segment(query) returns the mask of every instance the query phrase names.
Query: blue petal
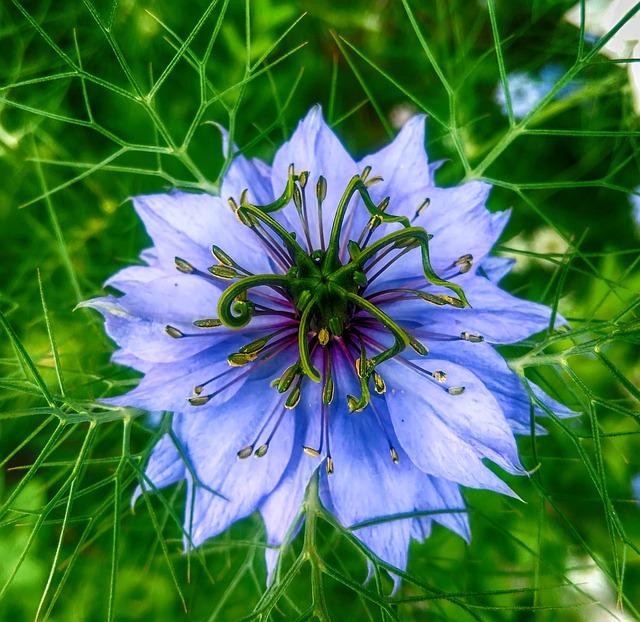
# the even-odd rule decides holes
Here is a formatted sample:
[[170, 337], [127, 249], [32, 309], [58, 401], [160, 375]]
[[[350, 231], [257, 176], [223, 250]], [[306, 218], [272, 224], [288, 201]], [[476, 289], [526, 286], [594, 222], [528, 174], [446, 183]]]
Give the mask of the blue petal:
[[145, 475], [146, 479], [136, 488], [131, 502], [133, 506], [141, 494], [143, 489], [146, 491], [158, 490], [184, 479], [186, 470], [185, 465], [171, 437], [166, 433], [155, 446], [152, 451], [145, 469]]
[[[247, 378], [242, 369], [229, 367], [226, 356], [220, 356], [220, 349], [224, 352], [234, 352], [247, 340], [237, 336], [231, 339], [195, 355], [180, 361], [179, 365], [173, 362], [153, 365], [146, 373], [136, 388], [126, 394], [102, 400], [107, 403], [124, 406], [133, 406], [150, 411], [165, 410], [183, 413], [190, 417], [196, 410], [200, 412], [214, 410], [241, 390]], [[206, 385], [203, 394], [213, 392], [217, 393], [206, 405], [195, 407], [188, 403], [187, 399], [194, 396], [193, 389], [215, 377], [220, 378], [216, 381]]]
[[195, 414], [188, 418], [182, 418], [176, 433], [183, 443], [186, 455], [201, 483], [218, 494], [189, 482], [185, 528], [193, 545], [197, 546], [205, 540], [222, 532], [234, 522], [252, 513], [274, 489], [281, 479], [291, 459], [296, 422], [292, 412], [286, 412], [265, 456], [261, 458], [237, 459], [237, 451], [256, 442], [256, 448], [265, 441], [283, 407], [281, 395], [276, 391], [264, 391], [264, 379], [247, 381], [244, 390], [212, 413]]
[[[432, 307], [419, 300], [403, 300], [399, 303], [381, 305], [386, 313], [401, 323], [420, 328], [432, 334], [437, 333], [457, 337], [462, 332], [466, 331], [483, 336], [489, 342], [499, 344], [515, 343], [547, 328], [550, 320], [551, 311], [549, 307], [517, 298], [504, 291], [483, 277], [475, 276], [464, 281], [463, 288], [472, 308]], [[562, 316], [557, 314], [556, 325], [567, 323]]]
[[214, 261], [210, 252], [212, 243], [217, 245], [251, 271], [264, 272], [269, 266], [265, 253], [255, 243], [256, 239], [253, 233], [239, 221], [225, 200], [205, 194], [191, 194], [175, 191], [170, 194], [144, 195], [133, 198], [133, 203], [157, 249], [159, 263], [168, 271], [175, 272], [174, 257], [179, 256], [204, 272]]
[[429, 359], [429, 368], [432, 372], [443, 371], [447, 374], [446, 386], [463, 386], [466, 390], [460, 395], [450, 395], [443, 384], [428, 380], [413, 369], [393, 360], [380, 366], [380, 371], [387, 384], [386, 400], [397, 437], [414, 464], [425, 472], [469, 487], [490, 489], [507, 494], [513, 494], [507, 486], [481, 462], [483, 458], [488, 458], [510, 473], [524, 473], [518, 459], [516, 443], [510, 428], [495, 398], [478, 378], [465, 368], [446, 361]]
[[496, 284], [510, 272], [515, 263], [515, 259], [502, 257], [487, 257], [482, 263], [480, 267], [480, 273], [492, 282]]
[[[531, 401], [520, 379], [508, 366], [504, 359], [489, 343], [470, 343], [465, 341], [451, 342], [441, 342], [433, 341], [430, 348], [431, 355], [448, 360], [468, 368], [479, 378], [495, 397], [515, 434], [530, 434]], [[576, 414], [546, 395], [536, 384], [530, 383], [535, 394], [559, 416], [572, 416]], [[534, 412], [536, 417], [547, 415], [537, 406]], [[537, 431], [543, 433], [543, 429], [537, 426]]]
[[[323, 227], [325, 238], [328, 241], [335, 212], [343, 193], [351, 178], [359, 172], [358, 167], [336, 136], [323, 119], [320, 106], [314, 106], [303, 120], [299, 124], [291, 139], [282, 146], [275, 155], [272, 171], [272, 186], [274, 196], [280, 196], [286, 187], [289, 165], [294, 163], [296, 172], [308, 171], [310, 175], [306, 189], [308, 208], [309, 231], [314, 250], [320, 247], [318, 212], [315, 194], [318, 177], [322, 175], [327, 181], [327, 193], [323, 208]], [[296, 232], [299, 243], [304, 244], [304, 232], [295, 208], [292, 204], [283, 211], [275, 215], [286, 226], [287, 230]], [[357, 236], [369, 217], [362, 219], [361, 213], [365, 210], [360, 209], [355, 214], [359, 222], [352, 224]], [[355, 198], [351, 204], [355, 205]]]
[[[238, 153], [238, 148], [234, 144], [232, 148], [233, 157], [223, 179], [220, 191], [220, 197], [224, 201], [232, 197], [237, 203], [242, 192], [247, 189], [248, 201], [253, 204], [264, 205], [271, 203], [275, 197], [271, 188], [271, 167], [258, 159], [248, 159]], [[221, 126], [216, 124], [223, 137], [223, 153], [226, 157], [229, 152], [229, 135], [227, 130]]]

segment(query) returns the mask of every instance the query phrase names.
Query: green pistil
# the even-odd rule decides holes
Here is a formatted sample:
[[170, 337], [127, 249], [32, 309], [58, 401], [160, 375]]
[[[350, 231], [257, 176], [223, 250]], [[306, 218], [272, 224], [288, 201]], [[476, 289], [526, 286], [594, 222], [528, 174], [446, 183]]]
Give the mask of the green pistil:
[[[385, 392], [384, 382], [375, 369], [379, 364], [396, 356], [410, 346], [419, 354], [427, 355], [427, 348], [363, 295], [369, 281], [376, 277], [367, 273], [381, 253], [420, 249], [424, 276], [432, 284], [448, 288], [457, 294], [457, 298], [441, 295], [424, 294], [434, 305], [459, 302], [459, 306], [469, 306], [461, 287], [439, 277], [432, 268], [429, 255], [429, 241], [432, 237], [423, 228], [412, 226], [406, 217], [386, 214], [390, 201], [388, 197], [379, 204], [375, 204], [368, 193], [367, 170], [360, 176], [356, 175], [349, 182], [337, 206], [328, 242], [325, 246], [322, 222], [322, 205], [326, 197], [326, 180], [320, 177], [316, 189], [318, 208], [320, 249], [313, 249], [308, 224], [307, 206], [304, 191], [310, 174], [306, 171], [296, 174], [292, 164], [284, 193], [270, 205], [258, 206], [246, 202], [247, 192], [241, 194], [239, 207], [233, 198], [228, 201], [241, 222], [256, 232], [259, 227], [274, 242], [278, 238], [283, 246], [270, 250], [277, 251], [279, 259], [287, 258], [289, 266], [286, 274], [250, 274], [217, 246], [211, 250], [221, 264], [209, 270], [216, 278], [237, 280], [226, 288], [220, 298], [218, 307], [219, 321], [229, 328], [242, 328], [251, 321], [256, 308], [247, 295], [252, 289], [267, 287], [289, 300], [298, 319], [297, 338], [299, 360], [285, 371], [274, 384], [281, 393], [291, 390], [285, 405], [292, 409], [299, 401], [303, 375], [318, 383], [323, 380], [323, 403], [332, 402], [334, 389], [330, 366], [325, 365], [322, 374], [314, 365], [312, 359], [315, 349], [321, 346], [330, 357], [332, 339], [347, 338], [358, 334], [351, 327], [353, 315], [361, 311], [374, 318], [391, 333], [394, 339], [393, 345], [368, 359], [364, 343], [358, 335], [360, 355], [356, 362], [356, 370], [361, 386], [361, 397], [347, 396], [351, 412], [364, 409], [370, 402], [370, 379], [377, 393]], [[349, 260], [343, 264], [341, 258], [343, 228], [348, 207], [357, 192], [371, 217], [358, 241], [348, 240], [347, 245]], [[300, 245], [294, 233], [289, 232], [270, 215], [293, 201], [302, 224], [307, 250]], [[228, 359], [235, 366], [253, 362], [271, 339], [282, 330], [245, 345]], [[372, 232], [384, 223], [395, 223], [402, 227], [368, 245]], [[191, 266], [182, 260], [176, 259], [178, 269], [186, 272]], [[468, 340], [480, 339], [470, 334]]]

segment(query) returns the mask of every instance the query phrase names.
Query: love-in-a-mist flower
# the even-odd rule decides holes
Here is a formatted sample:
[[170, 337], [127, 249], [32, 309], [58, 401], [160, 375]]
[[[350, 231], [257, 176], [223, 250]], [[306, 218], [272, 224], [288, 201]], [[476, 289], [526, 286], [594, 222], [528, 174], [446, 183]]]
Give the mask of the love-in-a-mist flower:
[[[132, 201], [155, 245], [140, 255], [146, 265], [124, 268], [106, 283], [124, 294], [85, 302], [105, 315], [107, 332], [120, 348], [112, 358], [145, 374], [136, 389], [110, 402], [155, 411], [174, 411], [170, 432], [155, 446], [146, 467], [145, 491], [187, 480], [185, 530], [187, 546], [196, 546], [256, 510], [262, 513], [270, 545], [279, 545], [297, 520], [309, 480], [317, 476], [321, 503], [346, 527], [402, 513], [406, 518], [369, 524], [353, 532], [378, 557], [404, 570], [410, 539], [426, 539], [434, 521], [469, 539], [469, 527], [460, 485], [512, 494], [508, 486], [483, 462], [486, 458], [508, 473], [523, 474], [513, 433], [529, 433], [530, 402], [524, 388], [492, 345], [516, 342], [548, 326], [551, 309], [510, 296], [494, 283], [510, 269], [510, 260], [487, 258], [510, 214], [492, 214], [484, 207], [491, 187], [478, 181], [451, 188], [435, 187], [433, 175], [438, 164], [429, 164], [424, 149], [424, 116], [413, 117], [390, 145], [356, 163], [314, 107], [277, 153], [272, 166], [236, 155], [222, 180], [220, 196], [179, 192], [136, 197]], [[269, 573], [274, 570], [278, 549], [266, 550]], [[561, 407], [538, 390], [539, 398], [557, 409]]]

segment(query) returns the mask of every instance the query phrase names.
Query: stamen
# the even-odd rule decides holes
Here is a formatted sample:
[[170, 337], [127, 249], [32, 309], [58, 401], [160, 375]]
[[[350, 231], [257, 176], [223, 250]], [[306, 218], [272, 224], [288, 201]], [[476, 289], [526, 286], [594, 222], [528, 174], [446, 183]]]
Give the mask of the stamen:
[[472, 343], [479, 343], [484, 341], [484, 337], [480, 335], [476, 335], [468, 332], [469, 331], [465, 331], [461, 333], [460, 334], [460, 339], [471, 342]]
[[322, 211], [323, 203], [326, 198], [327, 190], [327, 183], [325, 178], [321, 175], [320, 175], [317, 181], [316, 188], [316, 194], [318, 210], [318, 219], [321, 250], [324, 252], [326, 250], [324, 234]]
[[328, 475], [332, 475], [334, 472], [334, 464], [331, 456], [329, 454], [326, 459], [326, 471]]
[[227, 357], [229, 365], [233, 367], [241, 367], [249, 363], [254, 361], [258, 356], [258, 352], [254, 353], [236, 353], [232, 354]]
[[411, 220], [412, 224], [430, 204], [430, 198], [425, 198], [425, 199], [416, 210], [415, 214], [414, 215]]
[[167, 325], [165, 328], [165, 332], [171, 337], [175, 339], [179, 339], [185, 336], [185, 334], [181, 331], [173, 326]]
[[194, 326], [201, 328], [215, 328], [219, 327], [223, 325], [222, 321], [216, 318], [207, 318], [203, 319], [197, 320], [193, 322]]
[[174, 259], [176, 267], [180, 272], [188, 274], [192, 273], [196, 270], [190, 263], [183, 259], [179, 257], [175, 257]]
[[314, 248], [311, 241], [306, 212], [306, 201], [303, 193], [298, 185], [294, 185], [293, 190], [293, 201], [297, 211], [299, 219], [300, 219], [307, 244], [308, 250], [310, 254]]
[[210, 401], [211, 397], [210, 395], [206, 395], [204, 396], [192, 397], [187, 399], [188, 402], [193, 406], [199, 406], [204, 405]]
[[281, 377], [278, 381], [277, 385], [277, 389], [281, 394], [287, 391], [293, 382], [300, 371], [300, 365], [299, 361], [287, 368]]
[[243, 275], [235, 269], [225, 265], [215, 265], [208, 268], [208, 270], [214, 277], [226, 280], [232, 280], [236, 278], [241, 278]]
[[296, 407], [300, 401], [301, 397], [301, 386], [302, 378], [300, 378], [289, 394], [285, 402], [285, 407], [290, 410]]
[[473, 261], [473, 257], [470, 253], [462, 256], [454, 262], [453, 267], [459, 267], [459, 273], [463, 274], [467, 272], [472, 268]]

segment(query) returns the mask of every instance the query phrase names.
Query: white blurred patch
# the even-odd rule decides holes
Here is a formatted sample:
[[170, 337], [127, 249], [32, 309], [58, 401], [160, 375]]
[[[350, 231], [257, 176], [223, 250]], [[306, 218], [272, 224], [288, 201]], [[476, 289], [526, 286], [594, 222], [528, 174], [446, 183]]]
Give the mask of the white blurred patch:
[[392, 127], [397, 130], [401, 129], [410, 119], [418, 113], [416, 106], [408, 102], [404, 102], [392, 107], [388, 114], [388, 119]]
[[[556, 269], [558, 262], [562, 261], [563, 257], [569, 250], [569, 245], [552, 227], [540, 227], [530, 235], [520, 234], [508, 241], [506, 245], [516, 251], [523, 252], [504, 252], [503, 255], [513, 257], [517, 260], [512, 272], [522, 272], [534, 267], [539, 266], [550, 271]], [[550, 254], [554, 260], [545, 259]]]
[[[623, 17], [628, 12], [638, 4], [637, 0], [585, 0], [585, 38], [592, 40], [600, 38], [610, 32]], [[612, 59], [640, 59], [640, 12], [638, 12], [622, 26], [599, 52]], [[635, 113], [640, 115], [640, 64], [636, 62], [626, 63]], [[581, 16], [580, 2], [565, 14], [565, 20], [579, 28]]]
[[595, 601], [592, 605], [581, 607], [575, 611], [577, 617], [585, 622], [634, 622], [634, 619], [618, 608], [617, 601], [617, 594], [607, 578], [592, 559], [587, 557], [570, 557], [567, 562], [567, 577], [582, 593]]

